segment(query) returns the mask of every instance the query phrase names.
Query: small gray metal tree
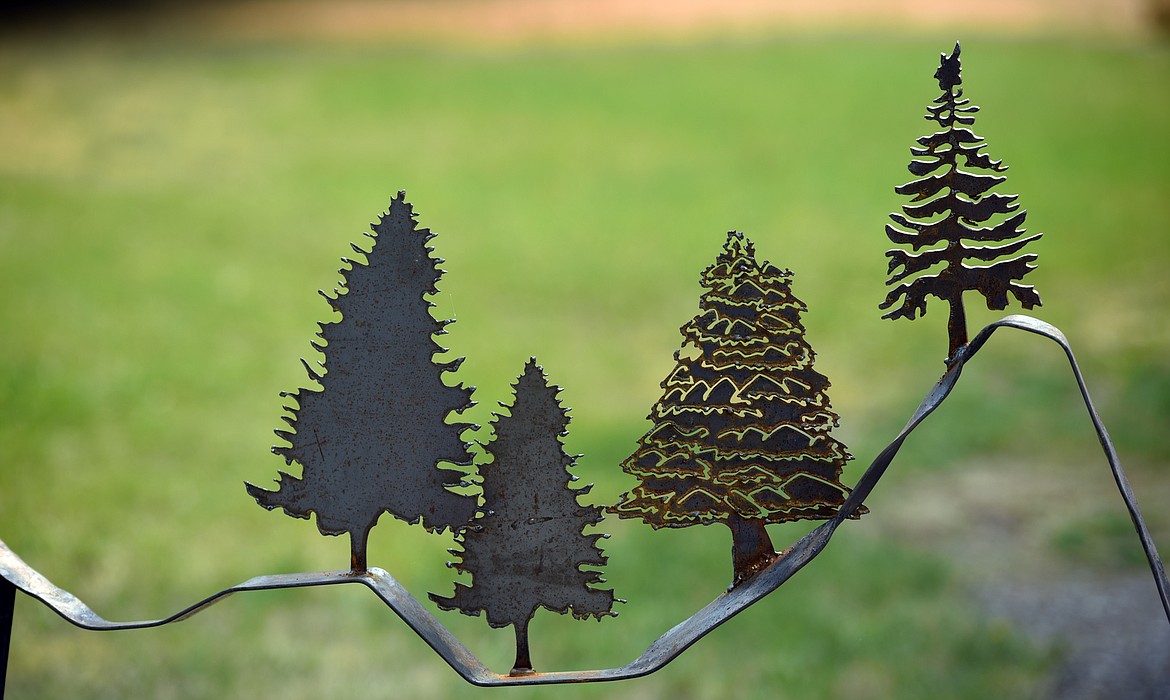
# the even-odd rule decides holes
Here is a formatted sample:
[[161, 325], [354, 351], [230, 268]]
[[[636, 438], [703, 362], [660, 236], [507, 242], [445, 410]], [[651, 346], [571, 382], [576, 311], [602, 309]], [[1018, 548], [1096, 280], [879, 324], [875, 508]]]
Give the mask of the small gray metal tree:
[[325, 343], [312, 345], [326, 355], [323, 376], [304, 366], [321, 391], [299, 389], [289, 395], [298, 403], [284, 419], [292, 429], [275, 431], [289, 445], [273, 447], [274, 452], [304, 468], [299, 478], [280, 471], [278, 490], [268, 491], [246, 483], [248, 492], [266, 509], [283, 508], [288, 515], [308, 519], [314, 512], [322, 535], [351, 535], [351, 568], [355, 573], [367, 570], [366, 545], [370, 530], [383, 512], [434, 531], [463, 526], [475, 513], [475, 498], [448, 490], [465, 482], [461, 471], [437, 467], [442, 462], [466, 466], [474, 460], [462, 433], [476, 426], [462, 422], [447, 422], [450, 415], [470, 407], [473, 387], [447, 386], [442, 374], [456, 370], [463, 358], [447, 363], [433, 363], [433, 355], [446, 351], [433, 340], [452, 320], [438, 321], [431, 316], [429, 299], [442, 275], [428, 242], [435, 234], [417, 227], [412, 207], [401, 191], [367, 234], [375, 243], [369, 252], [352, 245], [367, 261], [342, 260], [350, 265], [342, 269], [344, 294], [322, 295], [343, 318], [335, 323], [322, 324], [319, 336]]
[[589, 492], [591, 486], [569, 489], [575, 459], [564, 452], [561, 437], [567, 434], [568, 413], [558, 400], [559, 387], [550, 385], [533, 357], [514, 386], [515, 398], [508, 415], [495, 414], [495, 439], [485, 447], [495, 460], [481, 466], [484, 502], [477, 520], [457, 537], [463, 551], [450, 550], [462, 558], [449, 566], [473, 576], [471, 585], [456, 583], [453, 596], [429, 595], [441, 608], [478, 616], [483, 611], [491, 627], [515, 626], [516, 656], [512, 674], [532, 672], [528, 640], [528, 623], [539, 606], [563, 614], [570, 612], [578, 619], [613, 615], [614, 591], [592, 587], [604, 581], [599, 570], [582, 568], [603, 566], [607, 560], [597, 543], [605, 534], [584, 534], [582, 529], [603, 520], [603, 508], [578, 504], [577, 498]]
[[[937, 122], [943, 130], [916, 139], [920, 147], [910, 149], [915, 158], [907, 167], [918, 179], [895, 188], [896, 193], [911, 196], [914, 203], [902, 207], [904, 214], [890, 214], [895, 225], [886, 225], [886, 232], [892, 243], [910, 245], [913, 250], [943, 244], [916, 254], [899, 249], [889, 250], [889, 286], [942, 264], [937, 274], [924, 274], [891, 290], [879, 308], [894, 308], [882, 318], [912, 318], [926, 313], [926, 296], [933, 295], [947, 302], [950, 308], [948, 365], [952, 363], [956, 352], [968, 343], [966, 316], [961, 298], [965, 291], [976, 291], [985, 296], [989, 309], [1006, 309], [1009, 292], [1028, 310], [1042, 303], [1032, 286], [1017, 283], [1032, 270], [1037, 256], [1031, 253], [1008, 259], [1000, 259], [1019, 252], [1026, 244], [1041, 237], [1041, 233], [998, 246], [984, 244], [1008, 241], [1022, 235], [1026, 211], [1018, 211], [1017, 196], [987, 192], [1006, 180], [1006, 176], [968, 171], [1004, 172], [1008, 167], [980, 152], [986, 143], [969, 128], [979, 108], [963, 97], [959, 43], [950, 56], [943, 55], [935, 75], [942, 93], [927, 110], [926, 119]], [[1006, 213], [1012, 216], [986, 228], [974, 226]], [[962, 264], [969, 259], [993, 264], [973, 267]]]

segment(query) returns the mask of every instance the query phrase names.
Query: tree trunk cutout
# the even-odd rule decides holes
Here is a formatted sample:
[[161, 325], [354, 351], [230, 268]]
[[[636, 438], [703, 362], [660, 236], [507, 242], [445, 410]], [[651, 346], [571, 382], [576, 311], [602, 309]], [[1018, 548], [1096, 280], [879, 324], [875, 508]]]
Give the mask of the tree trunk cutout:
[[353, 531], [349, 532], [351, 544], [351, 572], [355, 574], [365, 573], [368, 569], [367, 557], [368, 539], [372, 527], [359, 531]]
[[775, 560], [777, 556], [766, 529], [765, 523], [761, 520], [746, 520], [736, 517], [730, 517], [726, 522], [732, 533], [733, 585], [746, 580]]
[[516, 675], [528, 674], [533, 673], [533, 668], [530, 656], [528, 629], [530, 619], [525, 619], [514, 624], [516, 651], [516, 655], [511, 674]]
[[947, 364], [950, 365], [957, 352], [968, 344], [968, 334], [965, 310], [961, 294], [956, 294], [949, 299], [948, 333], [949, 343]]

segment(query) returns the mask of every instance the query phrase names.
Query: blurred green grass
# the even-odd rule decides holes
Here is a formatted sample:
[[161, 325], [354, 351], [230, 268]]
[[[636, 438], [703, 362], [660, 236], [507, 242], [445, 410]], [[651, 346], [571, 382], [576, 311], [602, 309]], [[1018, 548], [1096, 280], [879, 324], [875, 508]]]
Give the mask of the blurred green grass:
[[[405, 188], [447, 264], [435, 315], [459, 319], [443, 342], [467, 360], [457, 376], [477, 388], [474, 419], [485, 425], [529, 355], [537, 356], [574, 411], [567, 444], [598, 502], [610, 502], [631, 483], [616, 467], [633, 446], [699, 297], [698, 273], [714, 258], [729, 227], [748, 232], [762, 257], [796, 271], [795, 291], [810, 307], [805, 323], [857, 462], [844, 478], [850, 482], [902, 423], [941, 370], [946, 338], [940, 309], [915, 323], [880, 321], [876, 305], [884, 296], [884, 216], [901, 204], [891, 188], [907, 179], [908, 146], [929, 127], [920, 114], [937, 92], [931, 73], [952, 38], [833, 36], [516, 50], [239, 43], [129, 36], [116, 41], [72, 35], [8, 41], [0, 49], [0, 324], [0, 536], [36, 568], [116, 619], [157, 616], [253, 574], [345, 567], [346, 541], [320, 537], [311, 524], [261, 510], [245, 494], [241, 482], [266, 483], [283, 463], [268, 453], [283, 391], [305, 384], [298, 359], [328, 308], [314, 291], [335, 286], [339, 260], [398, 188]], [[1047, 301], [1037, 314], [1064, 329], [1076, 347], [1137, 484], [1166, 481], [1170, 333], [1162, 321], [1170, 300], [1170, 137], [1163, 126], [1170, 103], [1170, 52], [1163, 43], [975, 38], [964, 44], [965, 85], [992, 155], [1013, 166], [1005, 190], [1020, 193], [1041, 259], [1032, 281]], [[613, 686], [493, 691], [531, 697], [1029, 697], [1049, 658], [971, 608], [949, 562], [900, 542], [864, 534], [865, 521], [848, 527], [821, 559], [782, 590], [651, 678]], [[11, 697], [313, 697], [346, 691], [451, 698], [474, 693], [365, 592], [327, 590], [244, 596], [172, 629], [108, 635], [79, 632], [23, 597], [18, 608], [9, 684]], [[915, 437], [873, 501], [873, 520], [898, 507], [898, 475], [953, 467], [981, 454], [1094, 462], [1096, 448], [1055, 349], [1014, 336], [986, 349], [947, 407]], [[541, 612], [533, 623], [534, 662], [549, 670], [620, 665], [723, 589], [730, 577], [726, 532], [713, 527], [656, 533], [637, 523], [607, 521], [608, 578], [628, 603], [618, 619], [583, 624]], [[444, 541], [385, 518], [371, 537], [371, 563], [388, 569], [418, 596], [451, 588]], [[511, 634], [458, 614], [439, 617], [497, 669], [510, 663]], [[999, 314], [971, 309], [973, 329]], [[778, 527], [778, 543], [800, 532]]]

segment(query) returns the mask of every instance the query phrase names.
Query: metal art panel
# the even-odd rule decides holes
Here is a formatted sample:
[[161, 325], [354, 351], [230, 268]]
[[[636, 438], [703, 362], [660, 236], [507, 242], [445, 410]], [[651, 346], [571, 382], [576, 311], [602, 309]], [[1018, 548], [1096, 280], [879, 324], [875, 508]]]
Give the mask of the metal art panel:
[[[95, 630], [146, 629], [182, 620], [237, 592], [356, 583], [369, 587], [459, 674], [476, 685], [520, 685], [619, 680], [653, 673], [721, 624], [778, 588], [822, 552], [839, 525], [866, 512], [864, 504], [910, 434], [949, 397], [963, 370], [998, 328], [1017, 328], [1050, 339], [1062, 348], [1143, 548], [1169, 622], [1170, 583], [1111, 440], [1093, 405], [1068, 341], [1057, 328], [1028, 316], [1007, 316], [968, 341], [961, 293], [978, 290], [992, 308], [1003, 308], [1010, 293], [1028, 308], [1041, 302], [1032, 288], [1017, 282], [1033, 268], [1033, 253], [1008, 259], [1040, 234], [1017, 240], [1025, 216], [1011, 196], [988, 192], [1005, 178], [958, 168], [1002, 172], [1005, 167], [981, 153], [982, 139], [969, 130], [976, 108], [962, 97], [958, 44], [935, 73], [943, 94], [927, 112], [944, 130], [919, 139], [909, 170], [920, 178], [896, 189], [913, 200], [886, 230], [892, 241], [924, 252], [889, 251], [892, 290], [881, 308], [901, 303], [887, 318], [923, 315], [929, 294], [949, 302], [951, 309], [948, 369], [894, 440], [877, 456], [851, 491], [839, 479], [850, 454], [830, 433], [839, 422], [827, 399], [828, 379], [816, 372], [799, 316], [807, 307], [791, 293], [791, 272], [757, 261], [752, 243], [733, 231], [715, 263], [704, 271], [700, 314], [682, 327], [685, 343], [651, 413], [652, 427], [622, 467], [641, 481], [612, 511], [663, 528], [722, 522], [732, 530], [735, 584], [703, 609], [668, 630], [632, 662], [610, 670], [534, 673], [528, 648], [527, 625], [538, 606], [583, 618], [613, 615], [613, 591], [597, 588], [606, 559], [597, 543], [604, 535], [583, 531], [601, 521], [602, 510], [576, 501], [588, 488], [570, 488], [575, 460], [562, 449], [569, 414], [533, 359], [517, 381], [508, 415], [496, 414], [494, 441], [485, 446], [493, 459], [481, 466], [483, 503], [448, 488], [463, 483], [464, 472], [440, 465], [468, 466], [472, 459], [463, 435], [478, 426], [446, 420], [470, 406], [471, 388], [446, 386], [442, 378], [461, 362], [434, 363], [444, 325], [429, 314], [442, 270], [401, 191], [373, 228], [374, 248], [342, 271], [345, 293], [327, 298], [342, 320], [321, 326], [324, 375], [309, 371], [321, 390], [297, 390], [278, 453], [304, 470], [299, 478], [282, 472], [275, 492], [247, 486], [260, 505], [306, 519], [315, 513], [321, 533], [351, 535], [351, 570], [256, 577], [210, 596], [166, 618], [122, 623], [109, 621], [34, 570], [0, 541], [0, 650], [7, 654], [16, 589], [36, 598], [78, 627]], [[452, 597], [432, 596], [443, 608], [485, 614], [491, 626], [515, 626], [518, 658], [508, 675], [490, 671], [385, 570], [366, 567], [365, 538], [383, 511], [433, 530], [453, 528], [462, 547], [455, 568], [472, 575], [471, 585], [456, 584]], [[765, 524], [805, 518], [829, 519], [780, 555], [774, 554]], [[971, 227], [1000, 215], [1011, 215], [988, 228]], [[901, 282], [940, 264], [942, 271]], [[992, 263], [981, 268], [964, 265], [967, 258]]]
[[1035, 318], [1014, 314], [986, 327], [954, 359], [951, 367], [928, 393], [900, 433], [877, 455], [834, 517], [805, 536], [749, 580], [723, 593], [694, 615], [665, 632], [637, 658], [620, 667], [602, 670], [521, 674], [497, 674], [486, 667], [387, 572], [373, 567], [359, 575], [347, 571], [261, 576], [219, 592], [171, 616], [157, 620], [117, 623], [101, 618], [81, 600], [51, 583], [0, 541], [0, 577], [46, 605], [77, 627], [95, 630], [112, 630], [154, 627], [186, 619], [210, 605], [237, 592], [353, 583], [368, 586], [460, 675], [472, 684], [484, 686], [570, 683], [622, 680], [648, 675], [665, 666], [702, 637], [781, 586], [825, 549], [838, 526], [858, 513], [910, 434], [943, 403], [956, 385], [964, 367], [999, 328], [1016, 328], [1050, 339], [1062, 348], [1119, 490], [1143, 546], [1167, 619], [1170, 623], [1170, 582], [1113, 444], [1096, 411], [1068, 341], [1058, 329]]

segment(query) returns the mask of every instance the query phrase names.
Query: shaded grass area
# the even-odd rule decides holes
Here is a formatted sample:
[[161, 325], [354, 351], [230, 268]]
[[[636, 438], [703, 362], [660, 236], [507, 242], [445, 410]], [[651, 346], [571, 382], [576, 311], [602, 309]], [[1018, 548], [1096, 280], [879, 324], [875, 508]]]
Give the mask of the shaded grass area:
[[[843, 423], [841, 436], [864, 463], [893, 435], [941, 371], [946, 339], [941, 308], [915, 323], [881, 321], [885, 214], [901, 204], [891, 187], [907, 180], [908, 146], [929, 127], [920, 114], [937, 91], [930, 76], [947, 41], [840, 37], [492, 53], [453, 49], [221, 44], [144, 38], [117, 43], [71, 37], [0, 47], [0, 324], [6, 339], [0, 371], [0, 536], [35, 567], [112, 618], [153, 617], [255, 573], [344, 568], [347, 542], [318, 536], [311, 524], [261, 510], [245, 495], [242, 481], [265, 484], [283, 463], [267, 453], [280, 410], [279, 392], [305, 384], [298, 359], [328, 308], [313, 290], [335, 286], [337, 262], [398, 188], [406, 188], [446, 265], [435, 315], [459, 319], [443, 342], [467, 359], [457, 377], [478, 387], [473, 418], [484, 425], [529, 356], [536, 355], [574, 413], [567, 444], [599, 503], [633, 485], [616, 467], [633, 448], [699, 296], [698, 273], [716, 256], [728, 227], [747, 231], [763, 257], [796, 271], [795, 293], [811, 307], [804, 321]], [[1169, 336], [1159, 320], [1169, 306], [1170, 140], [1162, 125], [1170, 100], [1170, 55], [1165, 46], [975, 40], [964, 42], [965, 85], [992, 155], [1013, 166], [1005, 190], [1020, 193], [1041, 259], [1031, 281], [1048, 302], [1038, 315], [1065, 329], [1077, 348], [1124, 456], [1165, 480]], [[1043, 669], [1046, 655], [978, 617], [944, 562], [891, 540], [848, 535], [784, 588], [654, 677], [610, 687], [500, 690], [497, 694], [620, 697], [1024, 697]], [[104, 635], [78, 632], [22, 598], [9, 681], [12, 697], [313, 697], [346, 691], [445, 698], [473, 692], [364, 592], [324, 590], [247, 596], [170, 630]], [[606, 522], [609, 581], [628, 603], [614, 620], [586, 624], [539, 612], [533, 624], [534, 662], [549, 670], [618, 665], [716, 595], [730, 579], [727, 532], [719, 527], [656, 533], [635, 522]], [[908, 443], [894, 471], [937, 470], [985, 453], [1082, 459], [1096, 448], [1063, 367], [1046, 346], [1014, 339], [985, 351], [947, 407]], [[417, 593], [450, 591], [449, 542], [385, 518], [372, 536], [370, 558]], [[496, 669], [511, 661], [511, 634], [451, 612], [440, 618]], [[1057, 545], [1092, 558], [1097, 546], [1077, 535], [1103, 526], [1061, 535]], [[902, 507], [893, 473], [874, 511]], [[999, 315], [971, 309], [973, 328]], [[792, 541], [801, 529], [779, 527], [776, 542]]]

